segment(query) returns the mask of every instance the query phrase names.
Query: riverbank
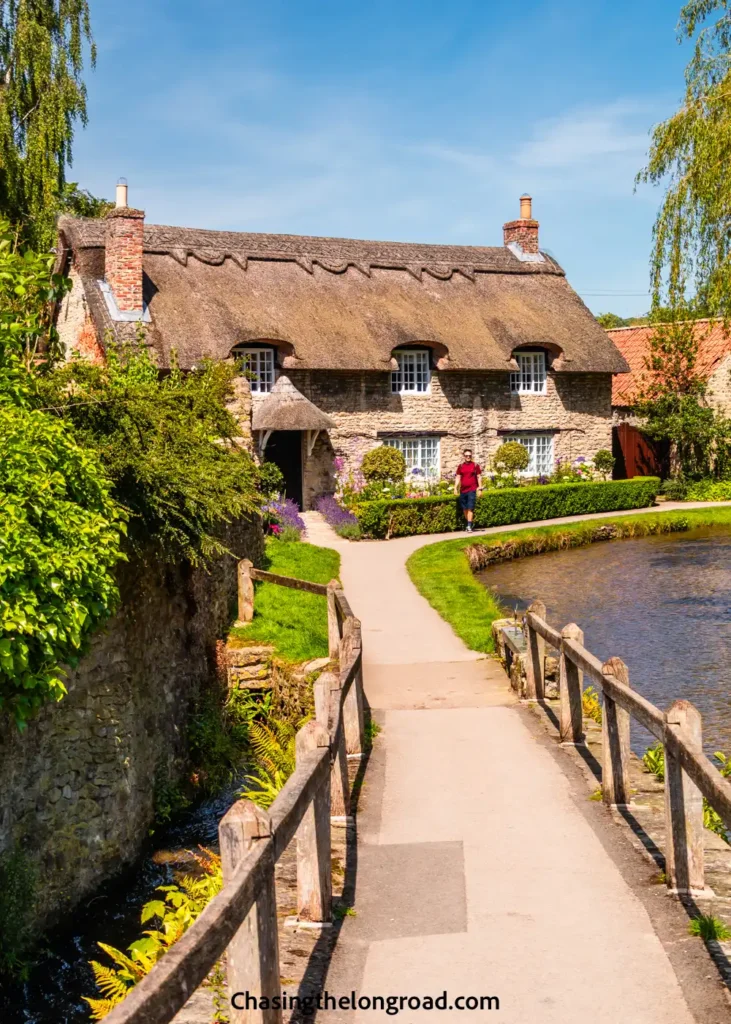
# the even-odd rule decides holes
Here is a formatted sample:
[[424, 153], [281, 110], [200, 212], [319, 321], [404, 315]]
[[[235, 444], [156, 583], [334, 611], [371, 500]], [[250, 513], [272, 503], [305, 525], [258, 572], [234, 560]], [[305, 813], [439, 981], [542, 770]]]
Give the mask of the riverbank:
[[445, 540], [423, 546], [412, 553], [406, 563], [407, 572], [417, 589], [471, 650], [484, 653], [493, 653], [492, 622], [506, 613], [503, 605], [474, 577], [474, 572], [491, 564], [537, 554], [600, 542], [684, 531], [707, 526], [731, 526], [731, 506], [708, 505], [701, 507], [677, 507], [669, 511], [649, 510], [616, 516], [604, 516], [576, 521], [467, 535], [455, 540]]

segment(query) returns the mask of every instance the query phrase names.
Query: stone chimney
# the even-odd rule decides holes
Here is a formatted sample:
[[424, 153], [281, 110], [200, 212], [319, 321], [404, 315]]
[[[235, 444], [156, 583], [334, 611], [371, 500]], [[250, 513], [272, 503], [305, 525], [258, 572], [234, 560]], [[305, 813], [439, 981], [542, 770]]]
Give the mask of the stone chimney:
[[524, 253], [539, 254], [538, 222], [532, 218], [532, 198], [525, 194], [520, 197], [520, 219], [505, 223], [503, 227], [505, 247], [515, 242]]
[[105, 261], [105, 277], [118, 311], [125, 319], [132, 318], [130, 314], [142, 314], [143, 308], [142, 285], [142, 264], [143, 252], [144, 212], [127, 206], [127, 184], [122, 178], [116, 189], [116, 206], [107, 215]]

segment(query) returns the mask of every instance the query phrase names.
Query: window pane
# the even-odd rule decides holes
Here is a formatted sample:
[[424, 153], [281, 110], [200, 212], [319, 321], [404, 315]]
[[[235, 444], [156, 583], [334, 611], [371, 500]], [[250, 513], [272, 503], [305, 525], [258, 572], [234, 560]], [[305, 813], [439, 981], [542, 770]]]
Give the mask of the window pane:
[[[411, 475], [434, 477], [439, 475], [440, 467], [440, 438], [425, 437], [423, 438], [394, 438], [384, 441], [386, 445], [397, 448], [404, 454], [407, 477]], [[412, 474], [414, 469], [418, 470], [418, 474]]]
[[426, 393], [429, 389], [430, 378], [429, 353], [425, 351], [405, 351], [393, 353], [399, 364], [399, 369], [392, 372], [392, 393]]
[[506, 438], [505, 441], [518, 442], [528, 449], [530, 459], [529, 464], [523, 475], [529, 476], [550, 475], [553, 471], [553, 435], [515, 435]]
[[233, 356], [243, 359], [243, 367], [247, 374], [252, 392], [270, 392], [274, 382], [274, 352], [270, 349], [240, 348], [233, 350]]
[[518, 372], [511, 372], [511, 393], [545, 393], [546, 373], [545, 353], [541, 352], [534, 353], [517, 353], [515, 357], [520, 368]]

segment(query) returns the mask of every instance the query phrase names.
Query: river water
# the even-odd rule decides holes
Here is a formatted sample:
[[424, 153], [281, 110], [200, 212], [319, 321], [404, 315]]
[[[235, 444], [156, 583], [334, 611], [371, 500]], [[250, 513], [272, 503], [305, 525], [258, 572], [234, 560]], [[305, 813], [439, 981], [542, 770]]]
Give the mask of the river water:
[[74, 911], [69, 926], [47, 934], [41, 949], [36, 952], [29, 977], [24, 984], [0, 985], [0, 1024], [88, 1024], [92, 1017], [83, 996], [99, 997], [88, 961], [92, 959], [109, 962], [96, 943], [101, 941], [123, 950], [150, 925], [140, 925], [140, 912], [144, 903], [160, 896], [154, 892], [157, 886], [173, 883], [175, 873], [187, 873], [191, 859], [189, 851], [196, 851], [199, 845], [218, 851], [218, 823], [235, 798], [235, 786], [231, 790], [207, 801], [179, 817], [173, 825], [156, 831], [150, 838], [137, 865], [124, 876], [110, 882]]
[[[573, 621], [584, 630], [586, 647], [602, 660], [617, 655], [628, 665], [631, 685], [663, 711], [678, 697], [692, 701], [702, 714], [706, 751], [722, 750], [731, 753], [731, 533], [707, 529], [688, 533], [596, 544], [583, 548], [529, 557], [487, 569], [477, 576], [486, 587], [492, 588], [507, 607], [522, 611], [537, 597], [546, 603], [548, 622], [558, 629]], [[652, 738], [633, 721], [631, 746], [640, 754]]]

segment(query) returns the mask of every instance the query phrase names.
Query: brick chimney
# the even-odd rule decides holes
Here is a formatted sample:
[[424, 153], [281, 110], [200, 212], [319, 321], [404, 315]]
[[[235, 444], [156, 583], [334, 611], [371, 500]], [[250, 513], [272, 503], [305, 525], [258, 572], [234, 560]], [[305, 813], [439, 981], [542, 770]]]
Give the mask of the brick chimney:
[[505, 223], [503, 227], [505, 247], [515, 242], [521, 248], [524, 253], [539, 254], [539, 242], [538, 235], [539, 223], [532, 218], [532, 198], [525, 194], [520, 197], [520, 219]]
[[125, 314], [142, 313], [143, 308], [142, 285], [142, 263], [143, 253], [144, 211], [131, 208], [127, 205], [127, 184], [122, 180], [116, 187], [116, 206], [107, 214], [105, 262], [105, 278], [120, 313]]

